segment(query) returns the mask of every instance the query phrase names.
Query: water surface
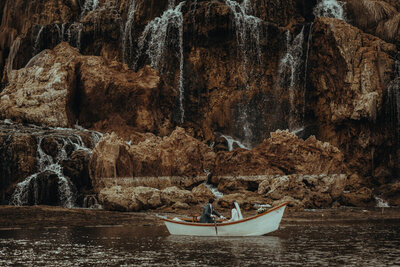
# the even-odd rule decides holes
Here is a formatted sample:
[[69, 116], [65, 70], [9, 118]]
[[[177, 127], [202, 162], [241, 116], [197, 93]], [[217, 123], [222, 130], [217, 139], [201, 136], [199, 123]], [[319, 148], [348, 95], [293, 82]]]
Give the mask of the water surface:
[[193, 266], [238, 266], [303, 266], [396, 266], [400, 258], [400, 221], [393, 220], [384, 222], [359, 222], [324, 225], [320, 224], [304, 223], [300, 225], [290, 224], [283, 224], [280, 230], [268, 236], [239, 238], [213, 237], [196, 237], [170, 236], [164, 226], [153, 227], [149, 226], [131, 227], [127, 226], [67, 227], [32, 229], [0, 229], [0, 266], [15, 265], [50, 265], [54, 266], [89, 265], [97, 265], [174, 266], [178, 265]]

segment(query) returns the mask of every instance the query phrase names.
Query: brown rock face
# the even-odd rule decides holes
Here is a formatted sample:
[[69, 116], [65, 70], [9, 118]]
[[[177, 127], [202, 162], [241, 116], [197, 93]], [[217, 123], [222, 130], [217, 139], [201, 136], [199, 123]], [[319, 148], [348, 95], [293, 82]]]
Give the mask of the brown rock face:
[[139, 187], [126, 187], [114, 186], [110, 188], [103, 188], [99, 193], [99, 200], [105, 208], [110, 210], [131, 211], [137, 211], [157, 208], [164, 205], [173, 206], [176, 204], [182, 207], [182, 203], [191, 204], [196, 203], [190, 191], [180, 189], [176, 187], [169, 187], [162, 190], [149, 187], [137, 186]]
[[53, 50], [45, 50], [32, 59], [26, 67], [11, 72], [8, 86], [0, 93], [0, 117], [12, 119], [16, 121], [32, 123], [56, 127], [71, 127], [77, 122], [86, 127], [98, 128], [104, 131], [111, 129], [124, 133], [126, 129], [143, 132], [168, 133], [170, 125], [166, 119], [170, 117], [170, 108], [174, 93], [169, 91], [169, 86], [161, 88], [162, 82], [157, 73], [149, 67], [145, 67], [136, 73], [127, 69], [126, 65], [116, 62], [107, 62], [102, 57], [82, 56], [73, 48], [66, 43], [62, 43]]
[[349, 21], [364, 31], [374, 35], [386, 41], [394, 43], [400, 44], [400, 35], [399, 37], [400, 29], [400, 5], [398, 1], [394, 0], [373, 1], [371, 0], [362, 1], [352, 0], [346, 0], [346, 8], [348, 15]]
[[109, 128], [122, 131], [118, 128], [123, 124], [132, 126], [136, 131], [143, 132], [158, 132], [162, 131], [164, 119], [163, 110], [168, 117], [168, 108], [171, 104], [168, 99], [172, 99], [174, 92], [167, 92], [161, 88], [161, 81], [156, 71], [147, 66], [135, 73], [125, 67], [127, 66], [116, 62], [110, 64], [99, 57], [85, 57], [81, 62], [78, 74], [79, 80], [75, 105], [79, 104], [77, 118], [82, 125], [86, 127], [95, 127], [105, 131]]
[[178, 176], [187, 177], [204, 176], [204, 169], [212, 169], [214, 162], [214, 154], [210, 148], [196, 139], [186, 134], [184, 129], [178, 127], [171, 135], [163, 138], [154, 136], [136, 145], [129, 145], [119, 138], [114, 134], [104, 136], [100, 141], [94, 150], [90, 163], [90, 173], [92, 180], [96, 181], [102, 178], [135, 177], [147, 176], [151, 177], [164, 176]]
[[3, 118], [10, 118], [16, 121], [22, 122], [26, 122], [56, 127], [67, 127], [73, 125], [75, 121], [72, 110], [67, 103], [72, 101], [72, 95], [74, 94], [76, 65], [74, 59], [79, 56], [78, 52], [64, 43], [56, 48], [54, 51], [46, 50], [31, 60], [29, 64], [23, 69], [12, 71], [9, 77], [9, 85], [4, 89], [0, 95], [0, 116]]
[[[398, 0], [345, 0], [346, 21], [332, 18], [316, 18], [312, 13], [319, 0], [189, 0], [185, 1], [151, 0], [86, 1], [68, 0], [3, 0], [0, 4], [0, 118], [52, 127], [73, 127], [77, 124], [107, 133], [96, 147], [89, 164], [91, 181], [87, 173], [89, 150], [76, 150], [80, 143], [67, 144], [70, 137], [43, 131], [33, 135], [17, 128], [17, 133], [0, 133], [0, 174], [1, 196], [4, 201], [17, 183], [36, 170], [42, 151], [50, 160], [67, 155], [62, 161], [63, 174], [85, 191], [92, 181], [102, 203], [106, 208], [133, 211], [166, 207], [185, 209], [212, 196], [204, 183], [206, 179], [226, 195], [220, 204], [228, 207], [236, 197], [248, 210], [258, 203], [276, 204], [286, 201], [299, 208], [328, 207], [334, 205], [374, 205], [374, 194], [390, 198], [391, 203], [398, 203], [396, 182], [400, 168], [400, 68], [400, 54], [395, 46], [400, 44], [400, 5]], [[37, 180], [43, 188], [53, 188], [56, 180], [52, 175], [43, 175]], [[247, 151], [238, 147], [254, 148]], [[278, 130], [289, 129], [290, 133]]]
[[392, 78], [394, 63], [392, 56], [395, 52], [395, 46], [387, 43], [373, 36], [366, 34], [342, 21], [336, 19], [318, 18], [315, 23], [313, 29], [313, 44], [310, 56], [313, 65], [310, 76], [315, 90], [312, 96], [317, 100], [312, 109], [317, 119], [318, 131], [317, 138], [326, 141], [342, 150], [350, 167], [362, 175], [369, 175], [373, 173], [374, 167], [389, 161], [388, 156], [391, 144], [387, 142], [390, 138], [391, 130], [385, 131], [387, 123], [384, 117], [384, 108], [386, 89]]
[[328, 143], [324, 143], [315, 139], [315, 137], [311, 137], [306, 140], [299, 139], [295, 134], [284, 131], [279, 131], [271, 133], [271, 137], [255, 148], [249, 151], [241, 149], [230, 152], [221, 152], [217, 153], [215, 174], [219, 176], [228, 175], [244, 175], [289, 174], [318, 174], [322, 173], [329, 174], [336, 174], [347, 173], [347, 169], [344, 163], [344, 155], [336, 148]]

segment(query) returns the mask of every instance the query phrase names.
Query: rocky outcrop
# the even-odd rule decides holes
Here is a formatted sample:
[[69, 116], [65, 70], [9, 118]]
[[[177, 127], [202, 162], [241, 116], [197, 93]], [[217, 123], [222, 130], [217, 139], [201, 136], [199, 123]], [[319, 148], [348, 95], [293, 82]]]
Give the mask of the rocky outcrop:
[[209, 147], [197, 140], [187, 134], [183, 128], [177, 128], [171, 135], [163, 138], [154, 136], [136, 145], [130, 145], [114, 134], [104, 136], [100, 141], [94, 150], [90, 162], [90, 172], [91, 178], [96, 184], [103, 178], [134, 177], [147, 177], [174, 176], [189, 177], [204, 176], [204, 169], [212, 169], [215, 155]]
[[157, 73], [149, 67], [145, 67], [136, 73], [127, 69], [126, 65], [116, 62], [108, 62], [101, 57], [81, 56], [76, 49], [72, 48], [66, 43], [62, 43], [53, 50], [45, 50], [33, 58], [26, 67], [19, 70], [11, 71], [8, 85], [0, 94], [0, 117], [12, 119], [16, 121], [56, 127], [71, 127], [78, 121], [82, 125], [88, 128], [96, 128], [103, 131], [114, 130], [123, 133], [128, 129], [143, 132], [168, 133], [171, 126], [168, 119], [171, 115], [170, 107], [175, 93], [170, 91], [168, 86], [161, 87], [162, 83]]
[[79, 54], [76, 50], [71, 48], [67, 44], [62, 44], [54, 50], [46, 50], [31, 60], [26, 67], [19, 70], [12, 71], [9, 77], [9, 85], [0, 93], [0, 117], [7, 118], [20, 122], [25, 122], [56, 127], [66, 127], [74, 125], [76, 121], [73, 114], [72, 107], [73, 98], [76, 81], [75, 74], [77, 67], [75, 59]]
[[400, 44], [400, 5], [398, 1], [392, 0], [375, 1], [369, 0], [362, 1], [350, 0], [346, 0], [346, 8], [348, 15], [349, 21], [364, 31], [374, 35], [388, 42]]
[[169, 187], [162, 190], [149, 187], [137, 186], [139, 187], [128, 187], [114, 186], [114, 187], [102, 189], [98, 194], [99, 200], [105, 208], [109, 210], [132, 211], [137, 211], [151, 209], [155, 209], [164, 205], [171, 206], [175, 205], [181, 207], [189, 207], [181, 203], [192, 204], [197, 203], [190, 191], [180, 189], [176, 187]]
[[[384, 130], [387, 126], [384, 115], [384, 107], [387, 87], [392, 78], [394, 65], [393, 55], [396, 51], [395, 46], [387, 43], [373, 36], [364, 33], [358, 29], [338, 19], [320, 18], [313, 25], [313, 45], [310, 54], [312, 65], [310, 76], [314, 90], [313, 97], [316, 101], [310, 107], [316, 117], [317, 133], [317, 138], [330, 143], [343, 151], [350, 168], [354, 171], [364, 176], [373, 174], [376, 167], [383, 164], [388, 168], [393, 168], [386, 164], [389, 160], [388, 150], [390, 151], [391, 130]], [[328, 64], [320, 64], [323, 62], [331, 62]]]
[[261, 175], [284, 174], [339, 174], [348, 172], [347, 168], [344, 162], [344, 156], [337, 148], [327, 143], [319, 141], [313, 136], [304, 141], [294, 134], [287, 131], [278, 131], [271, 133], [271, 137], [258, 146], [251, 150], [240, 149], [230, 152], [218, 152], [216, 158], [216, 167], [215, 172], [216, 176], [231, 175]]
[[130, 126], [134, 130], [139, 132], [168, 133], [170, 126], [167, 119], [171, 114], [170, 107], [173, 101], [174, 91], [168, 91], [169, 87], [161, 87], [162, 83], [160, 77], [156, 71], [147, 66], [135, 73], [127, 68], [127, 66], [116, 62], [106, 62], [102, 57], [84, 57], [80, 62], [78, 75], [76, 100], [73, 104], [77, 105], [77, 118], [82, 125], [89, 128], [94, 128], [104, 131], [112, 130], [123, 133], [124, 130], [123, 125]]
[[[227, 208], [236, 197], [246, 210], [264, 202], [273, 205], [287, 201], [296, 208], [310, 208], [343, 205], [371, 206], [375, 203], [374, 194], [390, 198], [391, 203], [397, 203], [396, 171], [400, 170], [400, 117], [399, 74], [395, 71], [399, 30], [399, 1], [345, 0], [346, 20], [317, 18], [311, 13], [318, 1], [292, 0], [233, 0], [179, 1], [157, 0], [81, 1], [5, 0], [0, 3], [0, 70], [2, 77], [0, 88], [0, 118], [50, 127], [82, 127], [107, 132], [91, 156], [86, 134], [61, 135], [41, 128], [37, 135], [17, 128], [18, 134], [8, 132], [0, 135], [0, 154], [4, 160], [0, 164], [2, 200], [7, 199], [17, 183], [34, 173], [38, 174], [26, 184], [38, 184], [42, 188], [55, 188], [56, 180], [77, 185], [82, 199], [84, 193], [90, 193], [92, 182], [102, 204], [108, 209], [136, 211], [147, 209], [169, 208], [184, 209], [203, 201], [213, 195], [204, 182], [210, 182], [226, 195], [219, 202]], [[41, 195], [41, 199], [27, 200], [23, 203], [53, 203], [57, 197]], [[56, 162], [58, 167], [54, 173], [46, 173], [41, 163]]]

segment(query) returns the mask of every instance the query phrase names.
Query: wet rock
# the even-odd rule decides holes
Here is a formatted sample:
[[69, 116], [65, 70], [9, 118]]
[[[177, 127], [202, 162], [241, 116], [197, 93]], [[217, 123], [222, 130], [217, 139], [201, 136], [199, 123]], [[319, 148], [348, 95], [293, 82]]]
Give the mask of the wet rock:
[[330, 207], [333, 202], [339, 199], [343, 195], [344, 189], [347, 183], [347, 175], [291, 175], [289, 176], [281, 176], [266, 178], [259, 186], [258, 193], [264, 195], [269, 199], [273, 201], [281, 200], [286, 194], [296, 201], [290, 205], [304, 208], [311, 208], [315, 207], [320, 208], [325, 208]]
[[63, 167], [63, 174], [71, 179], [71, 180], [76, 186], [81, 191], [86, 191], [91, 189], [92, 187], [88, 169], [88, 165], [91, 154], [91, 152], [87, 150], [77, 150], [72, 153], [70, 157], [66, 159], [61, 162], [61, 166]]
[[[139, 132], [151, 132], [156, 133], [166, 131], [162, 128], [169, 123], [164, 120], [169, 118], [170, 114], [169, 107], [173, 101], [174, 92], [168, 91], [169, 87], [163, 86], [160, 77], [156, 71], [147, 66], [140, 70], [136, 73], [127, 69], [127, 66], [120, 63], [114, 62], [109, 63], [100, 57], [85, 57], [81, 62], [79, 70], [79, 95], [77, 101], [79, 101], [78, 113], [77, 118], [82, 125], [86, 127], [94, 127], [99, 130], [106, 131], [112, 130], [118, 132], [124, 133], [124, 125], [130, 126], [132, 130]], [[163, 99], [162, 104], [158, 101]]]
[[140, 204], [137, 200], [132, 198], [132, 191], [128, 192], [119, 186], [114, 186], [116, 187], [106, 188], [102, 189], [98, 194], [98, 199], [104, 209], [108, 210], [121, 211], [136, 211], [140, 209]]
[[400, 183], [399, 181], [395, 181], [395, 182], [383, 185], [384, 186], [379, 187], [377, 191], [382, 195], [383, 199], [385, 199], [391, 207], [392, 206], [400, 206]]
[[344, 205], [348, 206], [365, 207], [372, 207], [376, 205], [374, 197], [373, 199], [373, 194], [372, 190], [366, 187], [363, 187], [358, 190], [354, 192], [348, 192], [342, 195], [342, 199], [341, 201]]
[[[79, 190], [86, 190], [90, 184], [87, 167], [90, 155], [89, 148], [85, 148], [85, 145], [82, 139], [87, 139], [87, 143], [91, 144], [96, 142], [91, 131], [80, 131], [72, 129], [51, 129], [43, 127], [31, 126], [25, 126], [11, 123], [7, 124], [0, 123], [0, 154], [3, 158], [0, 162], [0, 191], [1, 203], [8, 204], [17, 184], [27, 179], [32, 175], [45, 170], [52, 164], [57, 164], [51, 166], [52, 170], [60, 168], [66, 175], [71, 177]], [[42, 186], [40, 190], [52, 189], [52, 186]], [[39, 177], [41, 182], [45, 183], [45, 178]], [[51, 181], [54, 177], [51, 175], [47, 175]], [[45, 192], [39, 192], [35, 194], [50, 194]], [[82, 151], [77, 149], [87, 149]], [[67, 202], [63, 201], [62, 205]], [[33, 192], [27, 193], [29, 195]]]
[[[55, 127], [72, 127], [78, 119], [81, 126], [94, 128], [105, 131], [111, 130], [124, 133], [127, 128], [131, 131], [163, 133], [168, 133], [170, 129], [169, 121], [174, 94], [169, 86], [164, 86], [157, 72], [147, 66], [135, 73], [125, 65], [116, 61], [108, 62], [103, 57], [85, 56], [80, 55], [77, 49], [72, 48], [66, 43], [61, 43], [52, 50], [45, 50], [33, 58], [25, 68], [11, 72], [8, 85], [0, 95], [0, 117], [12, 119], [21, 122], [27, 122]], [[163, 101], [158, 104], [161, 97]]]
[[10, 187], [16, 182], [32, 174], [36, 171], [36, 150], [37, 142], [36, 138], [29, 134], [19, 133], [12, 131], [10, 132], [1, 128], [0, 135], [0, 158], [1, 156], [0, 165], [0, 203], [4, 204], [8, 203], [9, 198], [12, 194], [12, 190]]
[[46, 171], [37, 175], [37, 177], [30, 183], [29, 188], [29, 192], [28, 205], [51, 205], [56, 206], [61, 204], [60, 194], [59, 193], [58, 187], [59, 178], [57, 174], [51, 171]]

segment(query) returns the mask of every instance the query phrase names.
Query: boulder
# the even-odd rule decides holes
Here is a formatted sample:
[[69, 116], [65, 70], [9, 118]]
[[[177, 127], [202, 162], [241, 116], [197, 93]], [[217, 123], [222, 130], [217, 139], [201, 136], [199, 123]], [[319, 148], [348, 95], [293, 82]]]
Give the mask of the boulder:
[[91, 190], [92, 186], [91, 181], [89, 176], [88, 165], [91, 154], [89, 150], [77, 150], [72, 153], [70, 157], [66, 159], [61, 162], [61, 166], [63, 167], [63, 174], [71, 179], [72, 183], [81, 191]]
[[198, 203], [197, 202], [190, 191], [181, 189], [175, 186], [174, 187], [170, 187], [166, 188], [161, 191], [161, 197], [164, 204], [169, 205], [179, 202], [183, 203], [192, 204]]
[[203, 183], [198, 186], [193, 188], [192, 190], [192, 194], [200, 201], [206, 202], [209, 199], [215, 197], [211, 190], [206, 187], [204, 183]]
[[9, 84], [0, 94], [0, 117], [11, 119], [21, 122], [25, 122], [56, 127], [67, 127], [75, 124], [75, 119], [70, 102], [74, 101], [73, 97], [76, 80], [75, 76], [76, 68], [76, 58], [79, 57], [79, 52], [65, 43], [62, 43], [53, 50], [45, 50], [32, 59], [26, 67], [19, 70], [13, 70], [9, 77]]
[[209, 147], [198, 140], [186, 134], [185, 130], [178, 127], [171, 135], [162, 138], [154, 136], [136, 145], [130, 145], [125, 142], [114, 134], [104, 136], [99, 142], [95, 148], [89, 164], [91, 179], [95, 182], [104, 178], [133, 177], [149, 177], [172, 176], [191, 177], [204, 176], [204, 169], [212, 169], [213, 167], [215, 154]]
[[342, 195], [341, 203], [346, 206], [367, 207], [373, 207], [376, 205], [372, 190], [366, 187], [363, 187], [358, 190], [354, 192], [346, 192], [346, 193]]
[[380, 187], [377, 190], [385, 201], [387, 201], [390, 206], [400, 206], [400, 181], [396, 181], [391, 183], [383, 185]]

